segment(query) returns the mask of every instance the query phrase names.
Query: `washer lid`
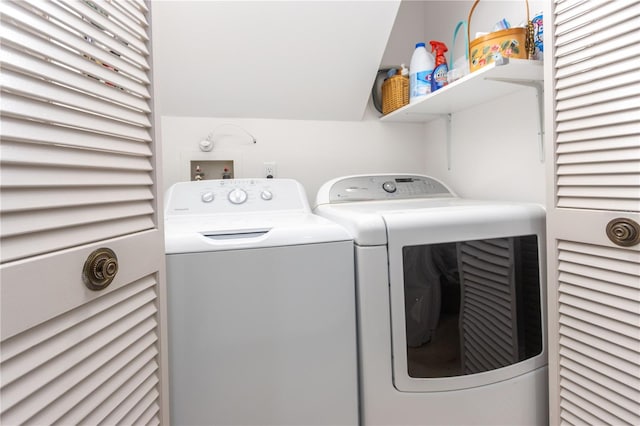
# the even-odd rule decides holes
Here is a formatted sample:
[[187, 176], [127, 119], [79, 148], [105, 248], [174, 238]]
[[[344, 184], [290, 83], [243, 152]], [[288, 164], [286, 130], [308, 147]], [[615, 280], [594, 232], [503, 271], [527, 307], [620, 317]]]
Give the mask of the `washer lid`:
[[243, 179], [239, 180], [217, 180], [177, 183], [170, 188], [165, 199], [165, 248], [167, 254], [269, 247], [352, 240], [345, 229], [334, 223], [315, 215], [310, 211], [304, 190], [298, 182], [290, 179]]
[[167, 254], [215, 251], [325, 243], [339, 241], [349, 241], [353, 240], [344, 228], [323, 218], [310, 213], [302, 214], [273, 213], [268, 215], [260, 214], [221, 218], [201, 217], [184, 218], [165, 221], [165, 249]]

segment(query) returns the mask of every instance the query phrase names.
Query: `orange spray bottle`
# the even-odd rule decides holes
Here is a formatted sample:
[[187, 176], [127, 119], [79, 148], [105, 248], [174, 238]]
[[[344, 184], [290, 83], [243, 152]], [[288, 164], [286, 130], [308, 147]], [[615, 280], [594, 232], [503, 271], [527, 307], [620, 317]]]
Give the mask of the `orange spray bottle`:
[[448, 67], [444, 53], [448, 51], [446, 46], [443, 42], [430, 40], [430, 42], [432, 49], [432, 54], [434, 51], [435, 60], [435, 64], [431, 80], [431, 92], [434, 92], [440, 88], [444, 87], [447, 83], [447, 79]]

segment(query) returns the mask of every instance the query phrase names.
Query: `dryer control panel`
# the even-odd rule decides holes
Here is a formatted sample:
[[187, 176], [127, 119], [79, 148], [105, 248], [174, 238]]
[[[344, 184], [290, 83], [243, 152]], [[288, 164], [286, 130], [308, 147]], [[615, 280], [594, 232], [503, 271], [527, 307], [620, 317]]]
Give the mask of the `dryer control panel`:
[[454, 193], [441, 182], [429, 176], [419, 175], [380, 174], [382, 175], [368, 175], [348, 176], [330, 181], [321, 188], [317, 199], [318, 204], [360, 201], [444, 197], [456, 197]]
[[241, 213], [284, 211], [295, 212], [309, 212], [310, 210], [304, 189], [297, 181], [290, 179], [257, 179], [230, 179], [210, 180], [183, 182], [175, 184], [168, 190], [165, 199], [165, 213], [166, 217], [200, 214]]

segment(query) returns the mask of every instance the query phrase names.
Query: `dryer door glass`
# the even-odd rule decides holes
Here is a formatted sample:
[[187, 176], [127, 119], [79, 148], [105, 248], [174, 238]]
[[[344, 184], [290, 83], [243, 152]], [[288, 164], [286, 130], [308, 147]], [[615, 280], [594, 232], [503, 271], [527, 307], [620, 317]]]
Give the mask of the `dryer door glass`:
[[543, 349], [539, 256], [537, 236], [525, 236], [403, 247], [403, 262], [407, 368], [409, 376], [415, 378], [432, 378], [460, 376], [493, 370], [511, 365], [540, 354]]

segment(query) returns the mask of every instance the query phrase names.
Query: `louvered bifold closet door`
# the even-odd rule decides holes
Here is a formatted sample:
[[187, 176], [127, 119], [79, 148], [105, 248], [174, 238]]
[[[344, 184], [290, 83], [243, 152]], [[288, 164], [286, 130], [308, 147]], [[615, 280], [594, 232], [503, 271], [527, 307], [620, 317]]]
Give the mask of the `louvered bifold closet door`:
[[559, 282], [558, 295], [559, 317], [559, 355], [560, 405], [562, 419], [570, 424], [639, 425], [640, 421], [640, 288], [638, 281], [640, 259], [621, 249], [595, 246], [568, 241], [559, 241]]
[[607, 237], [606, 225], [617, 218], [639, 221], [640, 213], [640, 1], [636, 0], [558, 0], [554, 3], [551, 29], [553, 50], [545, 59], [553, 59], [553, 108], [551, 112], [556, 118], [547, 128], [552, 134], [553, 187], [548, 212], [549, 259], [550, 406], [551, 424], [594, 425], [640, 425], [640, 244], [625, 246]]
[[640, 2], [629, 0], [606, 1], [602, 0], [576, 1], [568, 0], [557, 4], [555, 33], [556, 81], [557, 205], [562, 207], [624, 211], [640, 211], [640, 171], [637, 166], [639, 160], [640, 116]]
[[[0, 124], [1, 148], [0, 309], [0, 425], [88, 424], [159, 424], [163, 416], [162, 359], [159, 276], [163, 263], [162, 237], [156, 214], [158, 207], [152, 123], [148, 7], [142, 0], [28, 0], [0, 1], [0, 39]], [[101, 292], [88, 289], [82, 281], [82, 266], [89, 253], [99, 247], [109, 247], [117, 254], [119, 269], [112, 284]]]
[[2, 1], [1, 103], [1, 181], [2, 197], [1, 260], [5, 262], [154, 227], [151, 190], [149, 81], [143, 4], [125, 2], [76, 1], [62, 3], [51, 1]]

